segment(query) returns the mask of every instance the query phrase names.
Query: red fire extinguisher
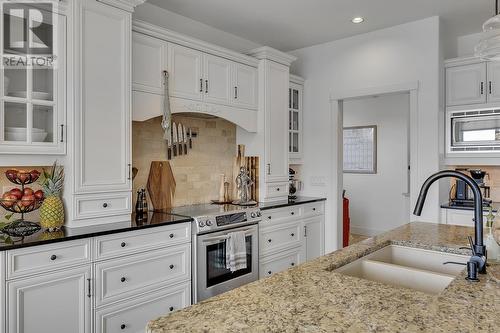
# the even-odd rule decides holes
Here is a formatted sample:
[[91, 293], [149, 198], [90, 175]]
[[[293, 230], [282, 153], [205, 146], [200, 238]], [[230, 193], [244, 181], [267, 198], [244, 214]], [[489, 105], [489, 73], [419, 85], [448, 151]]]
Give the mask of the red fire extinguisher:
[[349, 205], [349, 199], [345, 197], [345, 189], [343, 192], [343, 247], [349, 246], [350, 226]]

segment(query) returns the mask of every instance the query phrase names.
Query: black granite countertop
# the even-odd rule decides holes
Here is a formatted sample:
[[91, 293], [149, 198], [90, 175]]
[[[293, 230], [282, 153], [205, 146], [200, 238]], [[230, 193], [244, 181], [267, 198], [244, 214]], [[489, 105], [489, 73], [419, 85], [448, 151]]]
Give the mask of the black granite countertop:
[[261, 210], [265, 210], [285, 207], [290, 206], [298, 205], [315, 202], [322, 201], [326, 201], [326, 198], [317, 197], [313, 197], [297, 196], [297, 198], [292, 200], [291, 199], [279, 201], [267, 202], [263, 203], [259, 203], [259, 207]]
[[[110, 234], [137, 230], [174, 224], [181, 223], [191, 222], [193, 218], [183, 216], [173, 215], [165, 213], [150, 212], [148, 216], [148, 220], [143, 222], [136, 222], [133, 213], [130, 221], [75, 228], [67, 228], [63, 227], [60, 231], [50, 232], [42, 230], [32, 235], [22, 238], [16, 237], [8, 238], [0, 242], [0, 251], [4, 251], [13, 249], [73, 240]], [[3, 237], [7, 236], [0, 233]]]
[[[474, 207], [472, 206], [464, 206], [454, 205], [449, 202], [448, 202], [441, 204], [441, 208], [449, 209], [462, 210], [466, 210], [473, 211]], [[500, 208], [500, 203], [498, 202], [492, 202], [491, 205], [492, 209], [493, 207], [493, 212], [496, 213]], [[488, 212], [488, 208], [489, 207], [485, 206], [483, 207], [483, 211], [487, 213]]]
[[[192, 222], [194, 213], [189, 215], [189, 205], [185, 207], [186, 214], [171, 214], [167, 211], [162, 213], [156, 212], [150, 212], [147, 221], [141, 223], [135, 222], [135, 216], [133, 213], [130, 221], [75, 228], [67, 228], [63, 227], [60, 231], [54, 232], [50, 232], [42, 230], [32, 235], [22, 238], [7, 237], [5, 234], [0, 233], [5, 239], [0, 241], [0, 251], [4, 251], [19, 248], [53, 243], [116, 233], [138, 230], [146, 228], [155, 227], [179, 223]], [[305, 197], [300, 196], [293, 200], [287, 200], [263, 203], [258, 204], [259, 208], [266, 210], [315, 202], [327, 200], [325, 198]]]

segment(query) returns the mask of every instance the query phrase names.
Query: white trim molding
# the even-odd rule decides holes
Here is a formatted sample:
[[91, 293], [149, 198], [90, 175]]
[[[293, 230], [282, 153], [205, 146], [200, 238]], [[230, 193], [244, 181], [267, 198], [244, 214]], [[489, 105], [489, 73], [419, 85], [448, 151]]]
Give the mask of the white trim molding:
[[250, 51], [248, 54], [249, 55], [258, 59], [261, 60], [265, 59], [273, 61], [289, 67], [296, 59], [298, 58], [294, 56], [272, 48], [267, 46], [264, 46]]
[[343, 92], [330, 94], [330, 101], [351, 99], [384, 94], [392, 94], [397, 93], [408, 92], [419, 89], [419, 81], [415, 81], [411, 82], [404, 83], [385, 86], [375, 87], [370, 87], [353, 90], [347, 90]]
[[147, 0], [96, 0], [98, 1], [117, 8], [130, 12], [134, 12], [135, 7], [144, 3]]
[[290, 74], [290, 82], [300, 85], [304, 85], [305, 81], [305, 79], [299, 76], [292, 74]]

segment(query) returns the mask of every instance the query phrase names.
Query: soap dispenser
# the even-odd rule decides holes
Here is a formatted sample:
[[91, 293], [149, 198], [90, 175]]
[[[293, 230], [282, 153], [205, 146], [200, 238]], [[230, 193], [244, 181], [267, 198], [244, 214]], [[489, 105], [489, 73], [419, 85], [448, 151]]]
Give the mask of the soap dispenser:
[[484, 243], [486, 247], [487, 251], [487, 255], [488, 259], [496, 260], [500, 259], [500, 246], [497, 242], [494, 236], [494, 227], [498, 222], [498, 217], [494, 214], [490, 205], [488, 215], [486, 215], [486, 226], [488, 231], [484, 237]]

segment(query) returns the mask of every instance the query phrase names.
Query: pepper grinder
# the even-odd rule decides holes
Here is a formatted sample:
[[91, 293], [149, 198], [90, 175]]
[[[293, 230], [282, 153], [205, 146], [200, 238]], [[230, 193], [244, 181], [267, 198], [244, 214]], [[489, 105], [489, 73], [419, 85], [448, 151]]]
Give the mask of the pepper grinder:
[[135, 210], [136, 216], [136, 220], [139, 221], [143, 221], [147, 219], [148, 207], [145, 189], [141, 189], [137, 191], [137, 197]]

